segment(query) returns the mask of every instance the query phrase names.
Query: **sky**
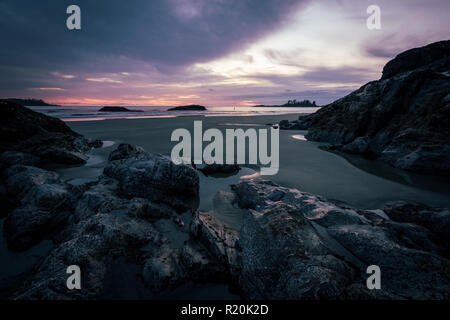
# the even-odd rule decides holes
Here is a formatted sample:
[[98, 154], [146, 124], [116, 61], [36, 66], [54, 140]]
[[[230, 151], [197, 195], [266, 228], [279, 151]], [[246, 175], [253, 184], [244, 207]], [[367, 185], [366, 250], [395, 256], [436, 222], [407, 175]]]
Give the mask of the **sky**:
[[[308, 99], [324, 105], [344, 96], [369, 81], [379, 79], [384, 64], [402, 51], [437, 41], [450, 39], [450, 0], [320, 0], [135, 0], [131, 1], [113, 0], [104, 1], [82, 0], [0, 0], [0, 98], [36, 98], [63, 105], [94, 105], [165, 106], [195, 104], [210, 106], [247, 106], [259, 104], [281, 104], [290, 99]], [[68, 30], [66, 26], [66, 8], [73, 3], [81, 8], [81, 30]], [[381, 29], [369, 30], [366, 25], [368, 6], [375, 4], [381, 8]]]

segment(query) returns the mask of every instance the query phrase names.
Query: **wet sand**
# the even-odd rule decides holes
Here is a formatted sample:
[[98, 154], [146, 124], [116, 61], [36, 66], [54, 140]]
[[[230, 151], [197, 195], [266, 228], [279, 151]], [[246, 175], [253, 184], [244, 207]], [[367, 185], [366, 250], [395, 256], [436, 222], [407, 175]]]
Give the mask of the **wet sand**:
[[[265, 177], [282, 185], [323, 196], [329, 199], [343, 202], [355, 207], [371, 209], [378, 208], [387, 202], [398, 200], [414, 201], [433, 206], [450, 206], [450, 185], [447, 179], [436, 177], [423, 176], [392, 168], [377, 161], [370, 161], [359, 157], [343, 156], [318, 149], [319, 143], [302, 140], [306, 132], [293, 130], [291, 131], [280, 131], [280, 169], [277, 175]], [[225, 117], [191, 117], [111, 120], [67, 123], [71, 128], [87, 137], [109, 141], [113, 141], [117, 144], [95, 151], [95, 155], [103, 159], [120, 143], [125, 142], [142, 146], [148, 151], [169, 155], [175, 143], [170, 141], [171, 132], [178, 128], [185, 128], [193, 132], [193, 120], [203, 120], [203, 130], [214, 127], [220, 129], [241, 127], [245, 130], [252, 127], [265, 128], [267, 123], [276, 123], [284, 119], [293, 120], [299, 116], [293, 115]], [[239, 182], [239, 176], [225, 179], [219, 179], [202, 176], [201, 201], [200, 209], [209, 210], [212, 199], [217, 190], [226, 189], [229, 184]], [[80, 177], [80, 172], [90, 172], [92, 178], [100, 172], [103, 165], [102, 160], [96, 164], [94, 159], [89, 171], [79, 168], [68, 169], [65, 174], [69, 177]], [[250, 173], [247, 169], [241, 175]]]

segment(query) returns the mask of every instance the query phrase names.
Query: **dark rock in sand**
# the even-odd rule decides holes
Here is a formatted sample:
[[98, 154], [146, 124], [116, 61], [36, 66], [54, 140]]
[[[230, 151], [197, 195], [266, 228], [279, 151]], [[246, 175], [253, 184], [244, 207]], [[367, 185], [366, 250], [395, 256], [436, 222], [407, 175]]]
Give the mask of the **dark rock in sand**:
[[185, 106], [180, 106], [168, 109], [167, 111], [203, 111], [207, 110], [206, 107], [199, 105], [189, 105]]
[[[14, 103], [1, 101], [0, 104], [2, 115], [0, 122], [0, 153], [4, 153], [5, 151], [16, 152], [15, 156], [18, 157], [18, 152], [26, 154], [28, 156], [20, 155], [24, 164], [34, 164], [39, 158], [39, 165], [56, 164], [84, 164], [87, 158], [83, 154], [91, 149], [97, 142], [86, 139], [81, 135], [73, 131], [62, 121], [31, 110]], [[11, 161], [11, 154], [3, 155], [1, 160]], [[32, 159], [29, 155], [36, 158]]]
[[383, 76], [380, 80], [371, 82], [345, 97], [322, 108], [314, 114], [300, 117], [298, 121], [280, 123], [281, 129], [289, 129], [310, 130], [306, 136], [309, 140], [322, 141], [337, 145], [337, 149], [347, 152], [363, 154], [380, 159], [398, 168], [425, 173], [450, 175], [450, 96], [450, 40], [431, 44], [425, 47], [413, 49], [400, 54], [386, 65], [383, 71]]
[[111, 155], [111, 159], [117, 159], [109, 162], [103, 171], [105, 175], [119, 181], [120, 191], [123, 196], [128, 197], [139, 197], [147, 199], [154, 202], [160, 202], [165, 203], [181, 211], [189, 210], [197, 200], [199, 193], [199, 178], [196, 170], [189, 166], [183, 164], [179, 165], [175, 165], [170, 159], [158, 154], [150, 154], [142, 150], [132, 146], [120, 145], [117, 151], [113, 151]]

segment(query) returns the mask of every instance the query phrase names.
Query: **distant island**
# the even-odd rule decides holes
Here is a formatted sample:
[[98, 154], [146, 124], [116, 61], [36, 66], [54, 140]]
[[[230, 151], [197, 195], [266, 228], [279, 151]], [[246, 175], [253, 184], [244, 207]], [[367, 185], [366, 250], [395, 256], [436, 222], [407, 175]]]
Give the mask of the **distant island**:
[[142, 112], [142, 110], [131, 110], [124, 107], [112, 106], [105, 106], [100, 109], [99, 112]]
[[58, 106], [60, 105], [46, 103], [44, 100], [38, 99], [26, 99], [12, 98], [8, 98], [6, 99], [1, 99], [1, 101], [3, 101], [15, 103], [25, 106]]
[[300, 101], [298, 101], [294, 99], [295, 100], [290, 100], [286, 103], [282, 105], [256, 105], [253, 107], [318, 107], [315, 101], [306, 100]]
[[203, 111], [207, 110], [207, 108], [203, 106], [199, 105], [188, 105], [186, 106], [180, 106], [168, 109], [167, 111]]

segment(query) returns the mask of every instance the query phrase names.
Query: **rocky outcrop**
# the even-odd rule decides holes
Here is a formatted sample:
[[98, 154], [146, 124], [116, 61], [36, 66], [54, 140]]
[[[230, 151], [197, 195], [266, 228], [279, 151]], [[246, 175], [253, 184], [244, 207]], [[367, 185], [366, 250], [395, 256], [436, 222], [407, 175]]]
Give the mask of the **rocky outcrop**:
[[[166, 290], [189, 281], [209, 281], [213, 278], [227, 273], [228, 268], [219, 259], [218, 254], [226, 254], [216, 249], [226, 247], [204, 245], [196, 240], [190, 240], [191, 228], [190, 218], [186, 225], [177, 214], [181, 207], [192, 210], [189, 201], [198, 197], [198, 174], [191, 166], [175, 165], [168, 159], [156, 154], [149, 154], [139, 147], [121, 144], [110, 156], [105, 172], [97, 181], [78, 186], [69, 185], [60, 180], [56, 173], [32, 166], [14, 165], [4, 170], [4, 193], [16, 194], [16, 208], [7, 215], [3, 227], [9, 249], [13, 251], [24, 251], [45, 239], [51, 239], [56, 246], [46, 258], [33, 268], [33, 273], [18, 278], [0, 282], [8, 283], [9, 288], [15, 288], [13, 295], [16, 299], [83, 299], [108, 297], [108, 284], [111, 270], [118, 259], [124, 259], [123, 268], [141, 268], [141, 276], [133, 280], [157, 296]], [[66, 268], [71, 264], [78, 265], [83, 271], [83, 289], [71, 291], [66, 288]], [[208, 234], [202, 223], [196, 222], [197, 236]], [[168, 235], [163, 224], [173, 229]], [[189, 240], [189, 244], [184, 245], [180, 239]], [[215, 229], [209, 226], [208, 231]]]
[[345, 97], [322, 108], [314, 114], [299, 117], [297, 121], [280, 123], [281, 129], [309, 130], [306, 136], [308, 140], [322, 141], [333, 144], [335, 150], [366, 155], [372, 158], [378, 158], [398, 168], [425, 173], [450, 175], [450, 129], [448, 125], [450, 118], [450, 41], [442, 41], [420, 48], [412, 49], [399, 55], [385, 66], [381, 80], [371, 82]]
[[13, 102], [0, 101], [0, 107], [2, 114], [0, 121], [0, 143], [1, 165], [4, 166], [4, 161], [13, 163], [14, 159], [19, 159], [24, 164], [36, 164], [42, 166], [53, 164], [59, 164], [74, 165], [86, 163], [87, 158], [84, 154], [92, 148], [99, 146], [99, 141], [92, 141], [73, 131], [62, 121], [31, 110]]
[[[241, 249], [241, 270], [239, 274], [239, 284], [244, 296], [253, 299], [448, 299], [450, 291], [448, 236], [442, 237], [442, 228], [447, 228], [450, 215], [448, 209], [432, 209], [424, 206], [401, 203], [392, 204], [380, 210], [360, 210], [339, 206], [319, 197], [293, 189], [284, 188], [267, 181], [246, 181], [235, 187], [238, 203], [251, 210], [239, 233], [239, 245]], [[366, 284], [366, 268], [371, 265], [377, 265], [381, 268], [382, 290], [368, 290]], [[246, 193], [250, 190], [258, 195], [258, 200], [249, 205]]]

